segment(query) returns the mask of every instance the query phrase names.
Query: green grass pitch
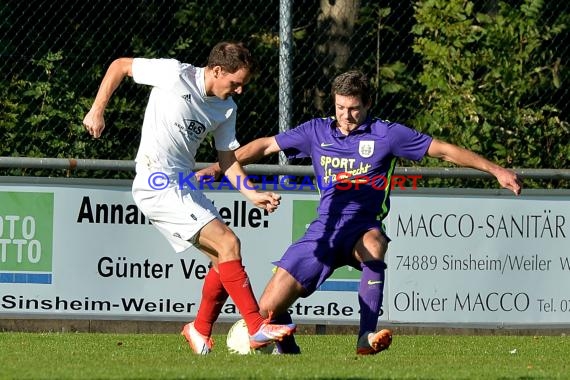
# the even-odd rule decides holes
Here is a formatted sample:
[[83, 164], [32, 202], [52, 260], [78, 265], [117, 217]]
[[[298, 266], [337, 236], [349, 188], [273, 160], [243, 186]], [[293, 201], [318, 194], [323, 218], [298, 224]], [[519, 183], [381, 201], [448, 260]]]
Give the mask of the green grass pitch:
[[351, 335], [297, 335], [297, 339], [303, 350], [302, 355], [254, 355], [242, 356], [230, 354], [225, 347], [225, 336], [216, 334], [214, 352], [207, 356], [193, 355], [182, 336], [175, 334], [111, 334], [89, 333], [20, 333], [0, 332], [0, 379], [198, 379], [202, 378], [261, 379], [288, 378], [329, 379], [570, 379], [570, 342], [567, 336], [509, 336], [395, 335], [390, 349], [374, 356], [356, 356], [355, 351], [355, 337]]

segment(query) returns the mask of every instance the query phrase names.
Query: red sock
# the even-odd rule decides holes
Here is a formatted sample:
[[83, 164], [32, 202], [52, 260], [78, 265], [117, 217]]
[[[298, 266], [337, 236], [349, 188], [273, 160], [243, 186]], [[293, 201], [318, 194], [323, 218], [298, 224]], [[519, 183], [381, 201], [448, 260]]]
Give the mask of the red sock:
[[259, 328], [264, 321], [259, 312], [259, 307], [247, 275], [240, 259], [231, 261], [220, 263], [218, 265], [220, 279], [224, 287], [236, 305], [240, 313], [243, 317], [247, 325], [250, 334], [254, 334]]
[[206, 336], [211, 336], [213, 325], [217, 319], [225, 302], [228, 298], [228, 294], [224, 288], [219, 275], [212, 267], [204, 279], [204, 283], [202, 289], [202, 296], [199, 308], [194, 322], [194, 326], [199, 333]]

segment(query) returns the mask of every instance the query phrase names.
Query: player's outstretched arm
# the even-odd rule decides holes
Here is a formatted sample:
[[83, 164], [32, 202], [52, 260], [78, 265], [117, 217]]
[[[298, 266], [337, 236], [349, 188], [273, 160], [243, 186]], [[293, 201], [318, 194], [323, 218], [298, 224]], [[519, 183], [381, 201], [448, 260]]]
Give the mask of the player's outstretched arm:
[[439, 158], [463, 167], [469, 167], [486, 172], [494, 176], [502, 187], [511, 190], [514, 194], [519, 195], [522, 188], [522, 182], [517, 174], [513, 171], [502, 167], [471, 151], [461, 147], [435, 139], [434, 138], [427, 151], [428, 156]]
[[[241, 147], [235, 151], [235, 156], [240, 165], [244, 166], [258, 161], [262, 158], [269, 155], [280, 151], [281, 150], [276, 141], [275, 136], [270, 137], [265, 137], [256, 139]], [[211, 178], [219, 179], [224, 171], [221, 169], [219, 161], [195, 173], [196, 179]]]
[[99, 138], [101, 135], [105, 127], [104, 114], [105, 109], [112, 95], [125, 76], [132, 76], [132, 58], [119, 58], [112, 62], [103, 78], [93, 104], [91, 108], [84, 118], [83, 124], [88, 132], [95, 138]]
[[239, 162], [237, 160], [234, 151], [218, 151], [219, 161], [219, 165], [226, 178], [247, 198], [258, 207], [266, 210], [269, 212], [273, 212], [276, 210], [280, 203], [281, 196], [272, 192], [263, 192], [257, 191], [255, 186], [248, 178]]

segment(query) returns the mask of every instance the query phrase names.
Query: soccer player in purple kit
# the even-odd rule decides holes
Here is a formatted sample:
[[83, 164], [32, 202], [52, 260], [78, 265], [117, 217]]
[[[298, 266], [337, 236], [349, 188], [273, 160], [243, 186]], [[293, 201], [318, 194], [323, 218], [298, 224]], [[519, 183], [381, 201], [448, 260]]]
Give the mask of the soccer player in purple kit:
[[[348, 71], [336, 77], [331, 85], [336, 117], [312, 119], [276, 136], [256, 139], [236, 151], [236, 157], [243, 166], [252, 163], [266, 156], [283, 150], [289, 158], [311, 157], [316, 177], [323, 182], [317, 218], [311, 223], [303, 237], [292, 244], [275, 264], [277, 268], [267, 285], [259, 301], [261, 313], [267, 315], [271, 312], [278, 323], [292, 323], [287, 309], [300, 297], [308, 297], [339, 267], [349, 265], [362, 272], [358, 293], [360, 312], [360, 324], [355, 353], [361, 355], [372, 355], [388, 348], [392, 340], [392, 332], [386, 329], [376, 331], [383, 298], [386, 265], [384, 261], [390, 239], [384, 233], [382, 222], [389, 210], [390, 185], [382, 182], [391, 178], [398, 158], [420, 161], [424, 156], [436, 157], [461, 166], [470, 167], [492, 174], [502, 187], [509, 189], [518, 196], [521, 190], [521, 182], [516, 173], [493, 163], [471, 151], [436, 139], [400, 124], [373, 118], [368, 115], [372, 100], [370, 85], [365, 75], [358, 71]], [[292, 335], [277, 343], [279, 353], [299, 353], [300, 349]], [[220, 174], [217, 163], [197, 173], [201, 176], [215, 176]], [[358, 181], [359, 177], [369, 179], [346, 191], [348, 181]]]

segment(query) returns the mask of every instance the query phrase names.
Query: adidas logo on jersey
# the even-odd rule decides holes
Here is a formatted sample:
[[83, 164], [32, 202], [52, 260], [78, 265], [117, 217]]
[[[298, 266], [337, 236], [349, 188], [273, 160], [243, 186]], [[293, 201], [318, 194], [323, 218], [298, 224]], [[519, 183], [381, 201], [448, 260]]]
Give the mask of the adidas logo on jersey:
[[184, 94], [186, 95], [182, 95], [182, 98], [187, 102], [191, 102], [191, 94]]

